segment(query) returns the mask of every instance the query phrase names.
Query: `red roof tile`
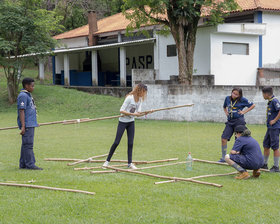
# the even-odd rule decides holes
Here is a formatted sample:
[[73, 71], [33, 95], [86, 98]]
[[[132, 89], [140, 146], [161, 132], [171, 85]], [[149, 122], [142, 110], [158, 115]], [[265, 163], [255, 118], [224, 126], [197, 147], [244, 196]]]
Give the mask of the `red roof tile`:
[[[94, 34], [99, 34], [104, 33], [125, 30], [130, 21], [126, 19], [124, 15], [121, 13], [119, 13], [102, 19], [97, 21], [98, 27], [98, 31]], [[243, 11], [258, 10], [267, 10], [280, 11], [280, 0], [236, 0], [236, 1]], [[54, 39], [64, 39], [80, 37], [88, 36], [89, 32], [88, 29], [88, 25], [83, 26], [70, 31], [54, 36]]]

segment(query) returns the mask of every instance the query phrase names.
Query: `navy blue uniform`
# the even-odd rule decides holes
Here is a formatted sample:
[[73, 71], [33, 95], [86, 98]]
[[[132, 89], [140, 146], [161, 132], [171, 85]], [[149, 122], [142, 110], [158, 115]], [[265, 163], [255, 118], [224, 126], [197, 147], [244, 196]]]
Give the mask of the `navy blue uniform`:
[[227, 118], [226, 126], [223, 132], [222, 137], [223, 139], [227, 139], [229, 141], [232, 136], [234, 132], [234, 128], [239, 125], [245, 125], [246, 123], [244, 117], [244, 115], [238, 113], [238, 112], [243, 110], [246, 107], [250, 108], [253, 104], [253, 103], [248, 101], [245, 97], [242, 97], [238, 100], [231, 100], [231, 97], [229, 96], [228, 95], [225, 99], [224, 103], [223, 108], [227, 108], [229, 114]]
[[33, 150], [34, 136], [34, 130], [38, 125], [37, 121], [36, 108], [34, 101], [31, 95], [28, 91], [24, 90], [22, 90], [19, 95], [17, 99], [18, 116], [17, 120], [19, 128], [20, 130], [22, 127], [19, 116], [20, 110], [24, 110], [25, 116], [25, 133], [22, 137], [22, 144], [21, 148], [20, 165], [19, 163], [20, 168], [34, 168], [35, 166], [35, 158]]
[[278, 99], [273, 96], [272, 97], [272, 98], [268, 100], [267, 109], [267, 119], [266, 124], [267, 122], [267, 130], [266, 134], [264, 138], [263, 145], [264, 148], [271, 148], [274, 150], [280, 149], [279, 148], [279, 140], [280, 124], [280, 120], [276, 120], [278, 121], [273, 125], [272, 126], [268, 123], [272, 120], [277, 116], [280, 110], [280, 104], [278, 100]]
[[237, 138], [234, 145], [232, 149], [240, 153], [241, 154], [230, 154], [230, 159], [232, 160], [243, 168], [246, 169], [250, 169], [255, 170], [260, 168], [264, 165], [264, 161], [261, 149], [258, 143], [254, 138], [250, 137], [240, 136], [242, 137]]

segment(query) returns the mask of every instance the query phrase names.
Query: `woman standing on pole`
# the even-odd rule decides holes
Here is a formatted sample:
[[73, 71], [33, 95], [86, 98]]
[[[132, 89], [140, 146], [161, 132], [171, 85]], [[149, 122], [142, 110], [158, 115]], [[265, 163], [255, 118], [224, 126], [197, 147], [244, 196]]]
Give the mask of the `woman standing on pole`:
[[127, 131], [128, 145], [127, 153], [128, 155], [128, 168], [134, 169], [138, 169], [137, 168], [132, 162], [132, 157], [133, 145], [135, 129], [135, 121], [134, 116], [138, 117], [142, 116], [146, 114], [141, 113], [141, 105], [142, 103], [145, 99], [147, 92], [147, 86], [141, 83], [135, 86], [133, 90], [127, 95], [125, 100], [123, 104], [120, 109], [120, 113], [124, 115], [124, 116], [119, 118], [119, 121], [115, 140], [111, 148], [108, 156], [107, 159], [103, 165], [103, 167], [104, 167], [108, 166], [111, 159], [116, 149], [119, 144], [123, 134], [125, 130]]

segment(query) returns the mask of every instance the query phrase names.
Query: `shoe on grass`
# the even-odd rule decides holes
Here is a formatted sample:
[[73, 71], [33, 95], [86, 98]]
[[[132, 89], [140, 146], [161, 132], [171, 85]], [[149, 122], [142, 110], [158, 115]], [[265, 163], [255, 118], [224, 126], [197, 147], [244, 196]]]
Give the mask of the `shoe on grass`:
[[105, 168], [109, 166], [109, 161], [105, 161], [103, 165], [102, 164], [102, 168]]
[[225, 163], [226, 162], [225, 159], [221, 158], [220, 159], [220, 160], [216, 162]]
[[128, 164], [128, 168], [131, 169], [137, 169], [137, 168], [133, 163], [129, 163], [131, 164]]
[[258, 178], [260, 175], [261, 174], [260, 169], [256, 169], [258, 170], [253, 170], [253, 176], [254, 178]]
[[279, 167], [275, 166], [273, 166], [270, 170], [270, 172], [280, 172]]
[[265, 164], [260, 168], [264, 169], [268, 169], [268, 165], [266, 164]]
[[250, 176], [248, 172], [246, 171], [241, 173], [240, 174], [240, 175], [235, 177], [235, 179], [244, 180], [248, 179], [249, 177], [250, 179]]
[[27, 168], [25, 169], [36, 170], [42, 170], [44, 169], [36, 166], [33, 166], [35, 167]]

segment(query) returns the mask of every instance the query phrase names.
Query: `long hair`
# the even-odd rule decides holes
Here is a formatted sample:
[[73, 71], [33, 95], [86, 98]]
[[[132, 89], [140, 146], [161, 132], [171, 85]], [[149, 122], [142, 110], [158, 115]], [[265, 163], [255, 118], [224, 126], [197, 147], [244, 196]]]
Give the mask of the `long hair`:
[[[231, 93], [234, 91], [238, 91], [239, 95], [240, 96], [236, 99], [238, 102], [243, 95], [242, 89], [240, 88], [235, 87], [235, 88], [232, 89]], [[233, 100], [232, 97], [233, 96], [230, 96], [231, 100]]]
[[142, 94], [148, 91], [147, 90], [147, 86], [145, 84], [141, 83], [140, 83], [136, 85], [131, 92], [128, 93], [127, 96], [129, 95], [133, 95], [139, 98], [141, 98], [142, 101], [144, 101], [146, 96], [146, 94]]

